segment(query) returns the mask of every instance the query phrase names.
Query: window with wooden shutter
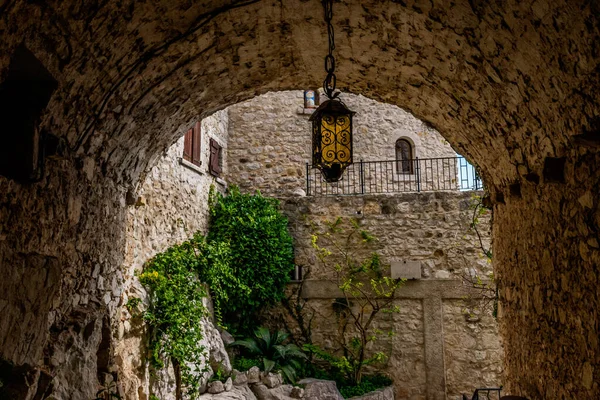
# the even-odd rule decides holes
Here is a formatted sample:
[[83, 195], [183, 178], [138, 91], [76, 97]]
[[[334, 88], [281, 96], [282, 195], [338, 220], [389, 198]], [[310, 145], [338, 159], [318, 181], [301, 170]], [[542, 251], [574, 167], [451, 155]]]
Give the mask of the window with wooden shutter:
[[196, 165], [199, 166], [201, 165], [201, 122], [197, 122], [192, 129], [188, 130], [185, 135], [184, 144], [183, 159]]
[[219, 177], [222, 170], [222, 159], [221, 161], [222, 153], [222, 148], [215, 140], [211, 138], [210, 141], [210, 153], [209, 168], [209, 172], [214, 176]]
[[192, 163], [199, 166], [201, 165], [201, 123], [202, 122], [198, 121], [195, 126], [193, 130], [192, 139]]
[[184, 147], [183, 156], [184, 160], [191, 162], [192, 160], [192, 153], [193, 133], [194, 129], [191, 129], [186, 132], [184, 142]]

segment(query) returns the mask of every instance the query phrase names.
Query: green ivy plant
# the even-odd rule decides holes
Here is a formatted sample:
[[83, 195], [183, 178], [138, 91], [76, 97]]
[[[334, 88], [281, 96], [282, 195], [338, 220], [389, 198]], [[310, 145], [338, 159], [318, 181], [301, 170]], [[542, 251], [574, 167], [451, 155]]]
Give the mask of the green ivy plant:
[[169, 357], [180, 375], [181, 381], [189, 397], [195, 397], [198, 393], [199, 388], [197, 372], [204, 370], [203, 362], [205, 349], [199, 344], [203, 337], [201, 319], [208, 314], [202, 300], [207, 296], [204, 286], [198, 278], [196, 270], [198, 262], [195, 250], [195, 242], [199, 239], [195, 238], [190, 241], [170, 248], [163, 253], [157, 255], [146, 264], [144, 271], [139, 277], [141, 282], [149, 291], [150, 304], [143, 316], [150, 328], [150, 337], [149, 344], [151, 364], [156, 368], [164, 368], [163, 358]]
[[262, 358], [264, 372], [280, 371], [289, 383], [294, 383], [296, 380], [296, 371], [301, 368], [300, 361], [308, 358], [297, 345], [289, 343], [284, 344], [290, 334], [280, 330], [272, 333], [266, 327], [258, 327], [254, 333], [254, 337], [236, 341], [230, 344], [230, 346], [240, 346], [244, 348], [253, 356], [258, 358]]
[[[288, 222], [278, 209], [278, 200], [264, 197], [258, 191], [254, 195], [241, 193], [237, 187], [231, 186], [227, 196], [223, 196], [212, 188], [209, 196], [210, 214], [210, 225], [207, 241], [211, 246], [228, 248], [228, 267], [221, 265], [222, 271], [215, 271], [216, 266], [212, 264], [212, 270], [201, 272], [201, 277], [209, 284], [218, 310], [223, 320], [228, 322], [227, 328], [237, 334], [247, 334], [253, 331], [256, 326], [257, 316], [264, 307], [277, 303], [284, 297], [284, 289], [293, 268], [293, 241], [287, 229]], [[220, 280], [224, 273], [228, 278], [224, 280]]]
[[[202, 338], [201, 318], [208, 314], [201, 300], [207, 296], [205, 282], [211, 291], [217, 323], [240, 333], [256, 326], [257, 315], [263, 307], [275, 303], [281, 299], [293, 265], [292, 239], [287, 230], [287, 219], [278, 211], [278, 201], [263, 197], [258, 193], [254, 195], [241, 194], [234, 186], [226, 198], [210, 189], [210, 209], [211, 223], [208, 236], [197, 233], [188, 241], [170, 248], [148, 262], [139, 278], [150, 294], [149, 308], [142, 316], [150, 328], [150, 361], [155, 368], [162, 368], [165, 357], [170, 358], [181, 381], [176, 397], [181, 398], [180, 386], [184, 386], [188, 397], [195, 397], [199, 390], [197, 373], [207, 369], [203, 364], [204, 349], [199, 344]], [[133, 298], [125, 306], [132, 312], [138, 309], [142, 300]]]

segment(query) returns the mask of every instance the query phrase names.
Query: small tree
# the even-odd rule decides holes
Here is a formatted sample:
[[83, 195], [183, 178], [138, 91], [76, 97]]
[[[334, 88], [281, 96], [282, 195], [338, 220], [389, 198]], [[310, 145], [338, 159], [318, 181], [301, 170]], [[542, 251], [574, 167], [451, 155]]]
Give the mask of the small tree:
[[381, 313], [398, 312], [398, 307], [393, 305], [395, 292], [403, 285], [404, 281], [386, 276], [387, 268], [381, 261], [379, 254], [371, 248], [377, 239], [361, 227], [356, 219], [343, 220], [340, 216], [333, 222], [325, 222], [326, 230], [319, 232], [315, 231], [312, 237], [312, 243], [318, 258], [328, 270], [333, 271], [333, 280], [341, 291], [342, 297], [333, 302], [338, 318], [338, 340], [344, 354], [340, 357], [331, 356], [314, 345], [305, 346], [318, 357], [328, 362], [343, 373], [351, 385], [360, 384], [364, 367], [385, 360], [385, 355], [379, 351], [367, 357], [367, 345], [375, 341], [379, 335], [384, 333], [374, 328], [374, 322]]
[[[481, 313], [491, 311], [493, 317], [498, 318], [498, 282], [493, 272], [483, 279], [469, 270], [468, 274], [463, 274], [462, 279], [468, 289], [468, 294], [464, 297], [466, 309], [470, 315], [475, 311]], [[491, 264], [492, 260], [492, 252], [491, 248], [487, 247], [480, 231], [481, 217], [485, 217], [490, 211], [485, 204], [484, 198], [476, 194], [472, 194], [469, 207], [472, 211], [470, 219], [468, 231], [475, 233], [481, 251], [487, 262]], [[463, 256], [466, 265], [468, 265], [467, 259]]]

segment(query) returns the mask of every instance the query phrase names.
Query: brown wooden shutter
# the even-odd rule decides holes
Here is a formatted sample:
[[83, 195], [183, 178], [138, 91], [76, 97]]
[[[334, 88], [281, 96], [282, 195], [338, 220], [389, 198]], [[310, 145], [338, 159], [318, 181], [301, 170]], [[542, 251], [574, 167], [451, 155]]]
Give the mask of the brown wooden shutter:
[[210, 149], [209, 172], [215, 176], [219, 176], [221, 172], [221, 152], [222, 148], [215, 140], [211, 138], [210, 141]]
[[193, 164], [200, 166], [201, 164], [201, 123], [202, 122], [198, 121], [193, 129], [192, 145], [191, 160]]
[[193, 129], [191, 129], [185, 133], [184, 146], [183, 156], [184, 160], [192, 162], [193, 136]]

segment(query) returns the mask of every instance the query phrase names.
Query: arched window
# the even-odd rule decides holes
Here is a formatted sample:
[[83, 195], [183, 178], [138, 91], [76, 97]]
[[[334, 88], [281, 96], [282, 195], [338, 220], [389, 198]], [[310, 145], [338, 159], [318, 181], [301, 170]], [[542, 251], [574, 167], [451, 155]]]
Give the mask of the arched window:
[[396, 154], [396, 168], [398, 174], [413, 174], [413, 149], [411, 144], [408, 140], [404, 139], [397, 139], [395, 148]]

